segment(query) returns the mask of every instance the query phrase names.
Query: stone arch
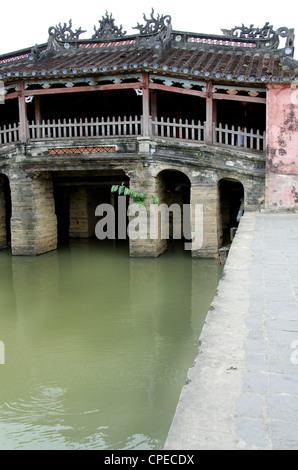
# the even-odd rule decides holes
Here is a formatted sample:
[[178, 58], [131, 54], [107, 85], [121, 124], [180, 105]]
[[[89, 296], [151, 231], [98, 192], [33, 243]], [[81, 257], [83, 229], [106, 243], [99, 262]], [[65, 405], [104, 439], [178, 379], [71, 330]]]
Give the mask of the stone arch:
[[11, 230], [10, 225], [11, 225], [10, 221], [11, 217], [11, 200], [10, 185], [8, 177], [4, 174], [0, 172], [0, 249], [6, 248], [6, 247], [10, 246], [11, 238]]
[[[134, 238], [130, 236], [129, 244], [131, 257], [158, 257], [168, 248], [168, 241], [172, 239], [173, 232], [172, 227], [168, 221], [174, 214], [170, 212], [175, 209], [175, 215], [180, 211], [180, 219], [174, 218], [179, 224], [183, 223], [183, 206], [180, 210], [181, 205], [186, 203], [190, 203], [190, 193], [191, 181], [187, 174], [187, 168], [175, 165], [153, 162], [149, 165], [145, 165], [141, 168], [136, 168], [129, 172], [130, 182], [130, 189], [134, 190], [138, 192], [143, 192], [146, 196], [145, 211], [140, 210], [133, 222], [138, 222], [138, 227], [142, 227], [142, 236]], [[180, 225], [180, 235], [176, 245], [183, 237], [184, 227]], [[152, 204], [152, 196], [158, 197], [160, 204]], [[168, 207], [175, 203], [180, 206], [172, 208]], [[130, 228], [132, 219], [130, 217]], [[174, 232], [177, 235], [178, 230]], [[146, 238], [144, 233], [146, 230]]]
[[120, 229], [118, 225], [120, 218], [118, 214], [119, 209], [118, 193], [111, 193], [111, 187], [114, 185], [120, 185], [123, 181], [128, 188], [130, 184], [130, 176], [123, 170], [115, 170], [104, 169], [96, 171], [70, 170], [66, 172], [56, 172], [53, 176], [53, 180], [55, 204], [55, 208], [58, 224], [58, 237], [59, 245], [66, 243], [71, 239], [96, 239], [96, 233], [95, 228], [100, 217], [96, 215], [96, 208], [102, 204], [107, 204], [111, 205], [115, 212], [115, 240], [126, 238], [124, 232], [125, 227]]
[[239, 224], [240, 218], [244, 211], [244, 206], [245, 192], [243, 183], [239, 180], [234, 178], [222, 178], [217, 182], [218, 192], [218, 244], [219, 248], [230, 244], [233, 238], [235, 232]]
[[155, 165], [151, 163], [150, 169], [151, 175], [155, 177], [156, 178], [158, 178], [161, 173], [165, 171], [171, 171], [181, 173], [191, 181], [192, 170], [189, 167], [175, 164], [172, 165], [167, 163], [168, 164], [162, 164], [160, 163]]

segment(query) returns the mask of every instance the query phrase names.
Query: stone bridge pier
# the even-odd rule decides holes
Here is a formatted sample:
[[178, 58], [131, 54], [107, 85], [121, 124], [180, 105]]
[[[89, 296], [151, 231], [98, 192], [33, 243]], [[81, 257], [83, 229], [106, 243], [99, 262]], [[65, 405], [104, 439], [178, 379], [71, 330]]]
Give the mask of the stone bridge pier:
[[[159, 178], [157, 178], [154, 170], [154, 166], [148, 166], [141, 169], [127, 172], [130, 179], [130, 189], [140, 193], [146, 194], [146, 205], [143, 211], [140, 207], [140, 212], [131, 215], [129, 221], [131, 225], [135, 214], [140, 222], [139, 225], [140, 237], [134, 238], [130, 232], [129, 236], [129, 248], [131, 257], [157, 257], [165, 251], [167, 246], [166, 240], [161, 239], [161, 235], [160, 218], [150, 220], [150, 212], [149, 207], [152, 202], [152, 196], [157, 196], [162, 203], [163, 197], [163, 185]], [[157, 234], [157, 237], [150, 237], [150, 228], [153, 234]], [[144, 237], [140, 235], [144, 232]], [[147, 233], [146, 239], [145, 237], [145, 233]]]
[[52, 178], [47, 172], [30, 176], [22, 170], [18, 169], [9, 173], [12, 212], [11, 213], [11, 250], [13, 255], [37, 255], [57, 249], [57, 219], [55, 213]]

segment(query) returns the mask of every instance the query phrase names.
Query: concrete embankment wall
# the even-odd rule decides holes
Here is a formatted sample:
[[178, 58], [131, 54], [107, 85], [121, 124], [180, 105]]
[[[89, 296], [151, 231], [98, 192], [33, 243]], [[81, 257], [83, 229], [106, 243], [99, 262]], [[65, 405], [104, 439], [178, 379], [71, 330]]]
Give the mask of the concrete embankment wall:
[[183, 388], [174, 419], [165, 445], [166, 449], [263, 450], [298, 450], [298, 444], [298, 212], [288, 211], [271, 213], [267, 211], [262, 213], [245, 213], [232, 246], [217, 293], [213, 301], [202, 332], [197, 357], [188, 374], [187, 383]]
[[252, 243], [255, 232], [256, 219], [253, 213], [246, 213], [242, 218], [231, 248], [217, 292], [209, 311], [200, 337], [198, 353], [195, 362], [189, 370], [186, 384], [182, 390], [176, 412], [165, 445], [165, 449], [236, 449], [241, 444], [237, 435], [235, 416], [238, 398], [241, 396], [242, 378], [246, 358], [244, 345], [247, 333], [247, 328], [245, 320], [249, 307], [250, 283], [250, 266], [252, 251]]

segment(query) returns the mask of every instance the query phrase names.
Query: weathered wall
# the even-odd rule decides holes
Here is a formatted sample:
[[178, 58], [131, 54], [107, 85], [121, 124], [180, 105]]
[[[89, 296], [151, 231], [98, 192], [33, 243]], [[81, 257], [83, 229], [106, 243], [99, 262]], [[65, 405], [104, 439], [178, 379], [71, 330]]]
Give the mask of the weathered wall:
[[[192, 221], [192, 233], [197, 235], [194, 238], [194, 248], [191, 255], [195, 258], [205, 258], [217, 256], [218, 244], [218, 210], [217, 212], [218, 200], [217, 175], [212, 172], [204, 170], [206, 171], [193, 171], [191, 177], [191, 191]], [[196, 229], [195, 224], [196, 219], [193, 212], [196, 205], [202, 208], [202, 217], [201, 221], [202, 225], [202, 230], [200, 233], [200, 227], [198, 223]], [[201, 243], [200, 247], [200, 238], [202, 237]]]
[[[129, 219], [129, 223], [131, 224], [132, 220], [139, 220], [140, 231], [143, 231], [149, 235], [150, 235], [149, 207], [152, 202], [151, 196], [158, 196], [162, 201], [162, 183], [160, 179], [155, 177], [154, 167], [142, 167], [128, 172], [130, 179], [130, 189], [140, 193], [146, 194], [146, 211], [135, 212]], [[157, 234], [157, 239], [149, 236], [145, 238], [133, 238], [130, 234], [129, 241], [130, 257], [157, 257], [163, 253], [166, 249], [166, 241], [161, 239], [159, 222], [157, 219], [157, 227], [154, 227]]]
[[57, 221], [55, 213], [52, 179], [48, 174], [41, 174], [37, 176], [30, 177], [20, 170], [10, 172], [10, 182], [12, 206], [11, 229], [11, 247], [13, 255], [38, 255], [53, 250], [57, 248]]
[[69, 238], [88, 238], [94, 235], [94, 224], [93, 220], [94, 216], [94, 212], [91, 207], [89, 198], [88, 189], [85, 187], [80, 187], [70, 192], [70, 215]]
[[266, 176], [266, 186], [265, 203], [267, 209], [298, 208], [298, 120], [298, 85], [279, 85], [268, 85], [267, 96], [267, 153]]
[[0, 249], [5, 248], [7, 245], [6, 222], [6, 205], [4, 189], [4, 179], [0, 174]]

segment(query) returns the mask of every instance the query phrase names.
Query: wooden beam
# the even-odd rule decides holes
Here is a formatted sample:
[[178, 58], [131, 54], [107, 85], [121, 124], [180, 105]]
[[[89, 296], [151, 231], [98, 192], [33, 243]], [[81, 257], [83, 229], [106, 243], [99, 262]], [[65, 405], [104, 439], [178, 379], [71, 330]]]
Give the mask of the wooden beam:
[[218, 100], [225, 100], [236, 101], [249, 102], [266, 104], [266, 98], [256, 97], [237, 95], [233, 95], [218, 93], [213, 93], [213, 99]]
[[158, 90], [170, 92], [175, 93], [184, 94], [206, 98], [206, 93], [198, 90], [188, 89], [160, 84], [154, 83], [150, 83], [149, 85], [149, 89], [154, 90]]
[[4, 95], [4, 101], [8, 100], [9, 99], [14, 99], [18, 98], [19, 94], [18, 92], [14, 92]]
[[24, 93], [25, 96], [35, 96], [42, 95], [61, 94], [83, 92], [101, 91], [110, 90], [133, 89], [141, 89], [143, 85], [140, 81], [135, 83], [111, 84], [100, 85], [96, 85], [86, 86], [88, 85], [66, 88], [67, 87], [55, 88], [40, 89], [32, 90], [25, 90]]
[[[176, 93], [184, 94], [206, 98], [207, 95], [206, 92], [191, 89], [187, 89], [171, 86], [167, 86], [162, 84], [150, 83], [149, 88], [153, 90], [158, 90], [171, 92]], [[260, 103], [266, 103], [266, 98], [254, 97], [251, 96], [233, 95], [218, 93], [211, 92], [213, 99], [221, 100], [242, 101]]]
[[[30, 96], [60, 94], [83, 92], [129, 89], [141, 89], [144, 87], [144, 83], [140, 82], [133, 82], [131, 83], [110, 84], [100, 85], [86, 85], [67, 88], [66, 87], [29, 90], [24, 90], [24, 96]], [[188, 89], [160, 84], [154, 83], [149, 83], [148, 86], [149, 90], [157, 90], [189, 95], [206, 98], [206, 93], [200, 90]], [[242, 101], [260, 103], [267, 103], [265, 98], [237, 95], [231, 95], [220, 93], [212, 93], [213, 99], [220, 100]], [[12, 93], [5, 96], [5, 99], [15, 98], [19, 95], [16, 93]]]

